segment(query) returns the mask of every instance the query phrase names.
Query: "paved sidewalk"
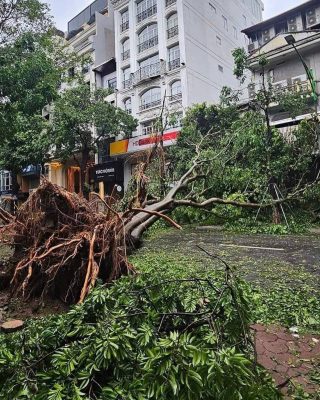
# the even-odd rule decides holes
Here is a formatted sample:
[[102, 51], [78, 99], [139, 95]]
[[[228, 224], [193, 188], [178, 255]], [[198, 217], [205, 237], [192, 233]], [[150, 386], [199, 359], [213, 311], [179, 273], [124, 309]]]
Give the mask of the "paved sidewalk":
[[251, 326], [255, 333], [255, 342], [258, 363], [269, 371], [274, 379], [276, 384], [285, 396], [285, 399], [293, 399], [290, 395], [292, 389], [300, 387], [307, 393], [311, 395], [310, 399], [320, 399], [320, 388], [318, 383], [313, 379], [316, 372], [320, 373], [320, 337], [313, 335], [299, 335], [290, 333], [286, 329], [278, 327], [269, 327], [259, 324]]

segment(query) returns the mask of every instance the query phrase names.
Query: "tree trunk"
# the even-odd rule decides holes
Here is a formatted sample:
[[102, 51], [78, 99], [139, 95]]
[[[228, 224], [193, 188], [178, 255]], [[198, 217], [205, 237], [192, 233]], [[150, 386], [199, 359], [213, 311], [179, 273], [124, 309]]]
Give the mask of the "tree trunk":
[[80, 192], [79, 194], [84, 197], [86, 197], [85, 185], [86, 181], [87, 164], [88, 164], [90, 152], [89, 151], [87, 148], [82, 151], [82, 159], [80, 165]]

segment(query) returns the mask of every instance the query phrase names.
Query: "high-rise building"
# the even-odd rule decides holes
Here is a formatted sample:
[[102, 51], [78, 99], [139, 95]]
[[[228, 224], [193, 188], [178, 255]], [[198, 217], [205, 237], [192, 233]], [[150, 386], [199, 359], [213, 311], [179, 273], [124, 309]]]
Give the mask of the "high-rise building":
[[262, 70], [259, 60], [262, 55], [267, 58], [268, 62], [264, 69], [268, 79], [273, 85], [275, 92], [295, 94], [304, 98], [308, 107], [301, 109], [300, 115], [293, 116], [291, 110], [285, 110], [276, 102], [271, 103], [269, 110], [271, 125], [280, 129], [285, 135], [290, 136], [292, 132], [301, 121], [310, 118], [316, 113], [320, 114], [320, 103], [319, 98], [320, 84], [320, 5], [319, 0], [309, 0], [292, 9], [286, 11], [270, 19], [246, 28], [243, 32], [247, 35], [249, 42], [248, 48], [250, 69], [252, 73], [248, 89], [244, 94], [243, 102], [250, 103], [262, 87]]
[[197, 103], [218, 101], [223, 86], [238, 87], [238, 83], [233, 74], [234, 65], [232, 51], [238, 47], [245, 47], [248, 43], [248, 39], [241, 31], [248, 26], [260, 22], [262, 18], [263, 4], [261, 0], [140, 0], [109, 0], [114, 8], [115, 34], [115, 53], [117, 64], [117, 105], [125, 109], [139, 120], [139, 125], [132, 138], [126, 138], [113, 144], [110, 150], [110, 156], [127, 158], [125, 165], [125, 185], [130, 177], [132, 168], [129, 155], [152, 145], [153, 141], [150, 137], [157, 129], [155, 122], [164, 110], [175, 114], [174, 123], [167, 127], [164, 143], [169, 145], [175, 142], [179, 121], [187, 107]]

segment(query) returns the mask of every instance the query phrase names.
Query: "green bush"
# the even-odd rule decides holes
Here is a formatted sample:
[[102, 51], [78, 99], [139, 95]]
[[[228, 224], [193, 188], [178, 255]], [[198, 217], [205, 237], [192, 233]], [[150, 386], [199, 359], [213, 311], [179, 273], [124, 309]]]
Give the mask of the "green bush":
[[84, 303], [73, 308], [67, 314], [29, 322], [24, 330], [8, 335], [0, 334], [0, 398], [6, 400], [19, 399], [52, 400], [68, 399], [131, 400], [157, 399], [166, 400], [241, 400], [270, 400], [280, 398], [265, 372], [257, 369], [253, 361], [249, 335], [250, 305], [252, 301], [246, 284], [238, 279], [228, 270], [211, 272], [207, 268], [203, 273], [188, 275], [185, 269], [185, 264], [175, 265], [168, 271], [168, 261], [162, 263], [160, 258], [151, 265], [152, 258], [143, 260], [140, 256], [140, 264], [146, 263], [141, 275], [121, 279], [110, 286], [96, 288]]

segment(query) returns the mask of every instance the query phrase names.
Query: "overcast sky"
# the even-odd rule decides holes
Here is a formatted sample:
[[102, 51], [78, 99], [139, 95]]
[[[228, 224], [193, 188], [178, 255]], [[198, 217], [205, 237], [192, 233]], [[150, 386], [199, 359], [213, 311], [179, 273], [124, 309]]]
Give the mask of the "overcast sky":
[[[52, 14], [54, 17], [58, 28], [64, 31], [67, 30], [67, 21], [69, 20], [84, 8], [92, 2], [92, 0], [47, 0], [46, 2], [50, 5]], [[264, 19], [269, 18], [275, 15], [300, 4], [304, 3], [306, 0], [264, 0], [265, 8]]]

